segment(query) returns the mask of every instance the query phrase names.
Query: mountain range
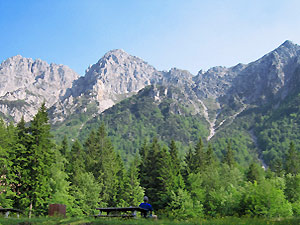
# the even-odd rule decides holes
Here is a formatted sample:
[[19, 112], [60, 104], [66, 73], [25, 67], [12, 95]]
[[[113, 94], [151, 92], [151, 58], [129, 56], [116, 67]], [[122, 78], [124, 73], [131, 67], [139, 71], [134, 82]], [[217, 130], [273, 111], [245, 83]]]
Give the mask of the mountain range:
[[[159, 71], [138, 57], [132, 56], [120, 49], [109, 51], [96, 63], [88, 68], [84, 76], [80, 76], [68, 67], [63, 65], [49, 64], [39, 59], [35, 60], [25, 58], [19, 55], [9, 58], [0, 64], [0, 114], [5, 120], [17, 122], [24, 116], [25, 120], [29, 121], [37, 111], [43, 101], [49, 109], [49, 115], [54, 133], [58, 140], [65, 135], [71, 138], [83, 139], [89, 131], [100, 123], [104, 122], [108, 128], [116, 147], [127, 154], [135, 153], [145, 137], [157, 136], [164, 140], [174, 139], [187, 146], [201, 136], [204, 140], [214, 143], [216, 155], [221, 158], [226, 140], [232, 140], [237, 159], [241, 161], [248, 161], [255, 156], [270, 164], [275, 159], [282, 156], [289, 141], [293, 140], [298, 143], [297, 139], [300, 128], [296, 119], [298, 115], [297, 101], [299, 92], [300, 72], [300, 46], [289, 41], [285, 41], [282, 45], [259, 59], [248, 64], [241, 64], [231, 67], [214, 67], [206, 71], [200, 70], [196, 76], [187, 71], [175, 68], [165, 71]], [[291, 132], [286, 133], [283, 129], [282, 122], [286, 125]], [[274, 134], [274, 125], [279, 133]]]

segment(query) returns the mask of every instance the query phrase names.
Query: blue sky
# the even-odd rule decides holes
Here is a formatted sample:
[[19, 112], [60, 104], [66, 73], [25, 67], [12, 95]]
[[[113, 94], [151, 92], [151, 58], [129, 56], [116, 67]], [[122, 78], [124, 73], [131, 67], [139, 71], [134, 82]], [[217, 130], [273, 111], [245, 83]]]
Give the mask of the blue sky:
[[201, 69], [205, 70], [213, 66], [232, 66], [238, 63], [247, 63], [255, 60], [277, 47], [287, 39], [300, 45], [300, 1], [296, 0], [213, 0], [209, 1], [195, 0], [53, 0], [16, 0], [12, 1], [0, 0], [0, 62], [17, 54], [34, 59], [39, 58], [48, 62], [67, 65], [82, 75], [89, 64], [95, 64], [108, 50], [120, 48], [133, 55], [140, 57], [158, 69], [163, 70], [168, 70], [173, 67], [186, 69], [195, 74]]

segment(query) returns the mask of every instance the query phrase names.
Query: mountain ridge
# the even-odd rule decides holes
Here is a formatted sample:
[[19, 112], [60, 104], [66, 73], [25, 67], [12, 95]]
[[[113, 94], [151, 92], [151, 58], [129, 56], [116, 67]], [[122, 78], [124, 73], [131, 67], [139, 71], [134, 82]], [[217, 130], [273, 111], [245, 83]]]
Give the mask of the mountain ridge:
[[[9, 58], [0, 64], [0, 111], [5, 115], [10, 118], [10, 120], [17, 122], [23, 116], [26, 121], [30, 120], [37, 110], [41, 103], [45, 101], [47, 107], [51, 107], [56, 102], [65, 94], [66, 90], [72, 86], [72, 82], [80, 76], [67, 66], [60, 64], [48, 63], [39, 59], [34, 60], [30, 58], [26, 58], [18, 55]], [[23, 109], [14, 108], [10, 103], [18, 100], [23, 102]]]
[[[155, 107], [159, 115], [164, 115], [166, 109], [170, 109], [168, 116], [176, 121], [185, 121], [180, 116], [180, 112], [191, 112], [185, 114], [187, 122], [198, 118], [198, 127], [202, 127], [202, 137], [208, 141], [216, 142], [229, 134], [228, 129], [237, 129], [232, 133], [237, 139], [244, 138], [243, 149], [255, 149], [254, 142], [255, 135], [262, 131], [255, 131], [255, 116], [251, 116], [255, 110], [260, 116], [270, 115], [283, 105], [287, 98], [295, 94], [300, 83], [300, 46], [286, 40], [280, 46], [256, 60], [247, 64], [238, 64], [229, 68], [217, 66], [204, 71], [200, 70], [196, 76], [192, 75], [189, 71], [176, 68], [172, 68], [168, 71], [160, 71], [140, 58], [131, 55], [120, 49], [115, 49], [108, 52], [86, 70], [85, 76], [79, 76], [72, 72], [62, 65], [51, 64], [38, 60], [26, 59], [19, 55], [8, 59], [0, 65], [0, 80], [6, 81], [0, 83], [0, 112], [10, 120], [17, 122], [20, 117], [27, 113], [27, 119], [31, 117], [41, 102], [45, 100], [49, 107], [49, 118], [58, 139], [67, 133], [70, 138], [80, 137], [92, 121], [100, 121], [94, 119], [112, 113], [120, 113], [115, 108], [122, 104], [125, 111], [133, 113], [129, 105], [123, 104], [123, 101], [132, 101], [139, 105], [140, 109], [144, 110], [142, 106], [145, 96], [140, 94], [152, 88], [151, 94], [148, 99], [149, 110]], [[10, 89], [5, 88], [9, 81], [7, 77], [3, 71], [8, 71], [16, 85]], [[195, 134], [191, 135], [193, 129], [192, 125], [185, 128], [189, 130], [184, 136], [195, 138]], [[243, 123], [243, 120], [251, 121], [242, 128], [237, 122]], [[171, 114], [179, 115], [175, 120]], [[184, 138], [184, 144], [189, 144], [188, 140]], [[111, 132], [117, 136], [116, 130]], [[172, 136], [167, 130], [165, 134]], [[111, 115], [113, 119], [118, 115]], [[167, 122], [156, 118], [163, 123]], [[242, 138], [239, 133], [244, 133]], [[18, 83], [17, 78], [22, 79]]]

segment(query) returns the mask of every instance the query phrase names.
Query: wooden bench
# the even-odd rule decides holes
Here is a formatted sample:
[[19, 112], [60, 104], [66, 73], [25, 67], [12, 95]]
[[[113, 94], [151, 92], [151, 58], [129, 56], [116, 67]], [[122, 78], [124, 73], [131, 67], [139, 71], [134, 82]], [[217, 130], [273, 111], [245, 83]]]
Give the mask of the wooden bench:
[[[139, 207], [110, 207], [106, 208], [97, 208], [95, 209], [100, 211], [98, 215], [94, 215], [95, 218], [102, 217], [116, 217], [129, 218], [133, 218], [137, 216], [137, 213], [138, 211], [142, 213], [147, 213], [147, 210]], [[107, 214], [102, 214], [104, 212]]]
[[19, 214], [22, 213], [20, 214], [24, 213], [22, 211], [18, 209], [8, 208], [0, 208], [0, 213], [4, 214], [5, 212], [5, 218], [9, 218], [8, 217], [11, 212], [13, 213], [17, 213], [17, 217], [19, 218]]

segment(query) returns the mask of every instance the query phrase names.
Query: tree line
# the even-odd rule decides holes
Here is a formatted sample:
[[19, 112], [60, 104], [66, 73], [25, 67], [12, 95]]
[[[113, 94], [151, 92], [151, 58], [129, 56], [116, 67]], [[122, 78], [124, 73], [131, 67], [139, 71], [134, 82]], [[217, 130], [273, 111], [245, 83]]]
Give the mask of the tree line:
[[93, 214], [96, 207], [114, 207], [137, 206], [142, 200], [144, 195], [148, 196], [155, 210], [159, 215], [175, 219], [184, 219], [196, 217], [251, 216], [278, 217], [300, 215], [300, 165], [299, 154], [292, 141], [284, 159], [272, 165], [272, 169], [265, 170], [256, 162], [251, 162], [248, 168], [241, 167], [235, 160], [235, 153], [231, 147], [231, 142], [227, 141], [227, 148], [222, 150], [223, 154], [221, 160], [215, 156], [213, 147], [209, 143], [205, 147], [201, 137], [195, 145], [190, 146], [183, 158], [179, 156], [179, 150], [175, 140], [171, 140], [168, 146], [162, 144], [160, 140], [155, 137], [151, 140], [145, 140], [138, 152], [130, 162], [124, 163], [119, 153], [114, 147], [108, 136], [104, 124], [91, 132], [83, 143], [75, 139], [71, 145], [65, 137], [60, 144], [56, 144], [51, 134], [45, 105], [43, 104], [30, 123], [26, 124], [23, 118], [17, 125], [6, 124], [0, 119], [0, 206], [18, 208], [27, 211], [31, 215], [46, 215], [50, 203], [67, 204], [67, 212], [69, 216], [81, 216]]

